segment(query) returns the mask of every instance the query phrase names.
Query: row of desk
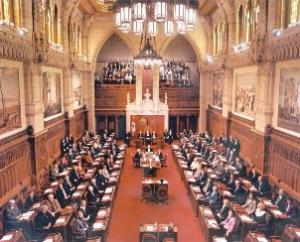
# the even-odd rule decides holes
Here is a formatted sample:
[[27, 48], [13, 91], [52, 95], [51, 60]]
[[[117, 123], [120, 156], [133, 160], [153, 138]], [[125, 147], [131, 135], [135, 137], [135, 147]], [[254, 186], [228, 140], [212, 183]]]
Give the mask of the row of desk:
[[178, 231], [177, 225], [173, 224], [160, 224], [154, 223], [156, 224], [144, 224], [140, 225], [139, 234], [140, 242], [148, 241], [157, 242], [173, 241], [175, 242], [177, 241], [177, 237]]

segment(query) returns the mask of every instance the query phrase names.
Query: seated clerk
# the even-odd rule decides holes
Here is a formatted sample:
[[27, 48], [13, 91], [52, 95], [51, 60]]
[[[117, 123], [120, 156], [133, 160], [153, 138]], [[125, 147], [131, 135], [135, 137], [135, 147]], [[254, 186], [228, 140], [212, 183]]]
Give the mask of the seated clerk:
[[207, 196], [212, 192], [212, 190], [213, 186], [211, 178], [208, 178], [206, 184], [202, 187], [202, 191], [206, 197]]
[[140, 159], [142, 158], [142, 154], [140, 149], [137, 149], [137, 153], [136, 151], [134, 158], [136, 168], [137, 167], [141, 166], [140, 165]]
[[235, 181], [235, 177], [233, 173], [231, 173], [229, 178], [226, 184], [229, 189], [231, 193], [233, 193], [236, 187]]
[[130, 132], [127, 132], [124, 137], [124, 142], [127, 146], [128, 148], [130, 146], [130, 142], [132, 137]]
[[83, 199], [84, 200], [81, 200], [79, 209], [81, 209], [83, 213], [83, 217], [86, 222], [89, 223], [92, 221], [92, 212], [90, 208], [90, 207], [87, 206], [87, 201]]
[[227, 237], [233, 232], [235, 228], [237, 223], [237, 219], [234, 215], [232, 210], [229, 210], [228, 213], [228, 215], [226, 219], [222, 222], [220, 224], [224, 229], [225, 230], [225, 234]]
[[239, 159], [236, 159], [236, 166], [235, 166], [237, 170], [239, 178], [240, 177], [245, 177], [246, 175], [246, 165], [245, 167], [244, 162]]
[[45, 205], [41, 205], [43, 206], [39, 207], [37, 214], [34, 219], [34, 223], [36, 228], [43, 229], [47, 230], [51, 228], [52, 225], [55, 221], [55, 216], [52, 215], [49, 211], [47, 206]]
[[28, 197], [27, 197], [24, 208], [27, 210], [31, 208], [35, 203], [39, 202], [39, 200], [37, 196], [35, 195], [34, 190], [31, 190]]
[[68, 195], [64, 188], [63, 184], [63, 180], [60, 180], [57, 191], [56, 192], [56, 196], [61, 206], [61, 207], [65, 207], [68, 203], [70, 198], [70, 195]]
[[259, 176], [258, 179], [257, 183], [253, 185], [255, 185], [255, 186], [258, 191], [258, 195], [262, 197], [267, 195], [270, 190], [270, 186], [266, 179], [265, 179], [261, 176]]
[[283, 189], [279, 189], [278, 194], [277, 196], [272, 199], [272, 203], [277, 206], [278, 206], [279, 210], [282, 212], [284, 212], [286, 208], [286, 196]]
[[149, 131], [150, 130], [147, 130], [144, 139], [145, 137], [145, 145], [147, 145], [147, 146], [151, 144], [152, 140], [152, 137]]
[[17, 206], [15, 201], [16, 200], [12, 199], [8, 202], [8, 204], [5, 208], [3, 212], [3, 220], [5, 228], [6, 229], [8, 230], [16, 228], [16, 226], [15, 228], [16, 222], [21, 214], [21, 212]]
[[70, 173], [70, 179], [75, 186], [78, 186], [81, 182], [81, 180], [78, 169], [78, 166], [74, 166], [74, 167]]
[[80, 208], [77, 212], [75, 222], [75, 231], [77, 235], [77, 238], [78, 240], [87, 238], [87, 234], [89, 229], [89, 225], [88, 224], [85, 220], [84, 218], [84, 214], [82, 210]]
[[75, 190], [76, 189], [74, 185], [72, 183], [69, 176], [65, 176], [64, 178], [64, 182], [63, 185], [64, 189], [67, 194], [68, 195], [70, 196]]
[[254, 214], [255, 211], [257, 206], [257, 202], [254, 197], [254, 195], [251, 191], [248, 195], [246, 202], [241, 206], [245, 209], [245, 210], [248, 215], [250, 215]]
[[215, 206], [218, 205], [219, 201], [220, 203], [220, 197], [217, 186], [213, 186], [212, 191], [207, 197], [206, 195], [206, 199], [209, 205]]
[[247, 176], [247, 178], [252, 184], [256, 184], [258, 180], [259, 175], [255, 167], [253, 166], [250, 170]]
[[241, 182], [238, 180], [236, 180], [235, 183], [235, 188], [233, 192], [234, 200], [239, 203], [242, 204], [243, 204], [246, 198], [246, 192], [244, 188], [242, 186]]
[[143, 135], [142, 131], [139, 131], [138, 138], [144, 138], [144, 133]]
[[228, 215], [228, 213], [230, 209], [230, 203], [228, 199], [224, 199], [223, 202], [221, 209], [220, 209], [216, 215], [218, 220], [222, 221], [226, 219]]
[[261, 202], [259, 202], [255, 211], [253, 215], [253, 220], [258, 224], [266, 224], [267, 222], [267, 212], [265, 210], [265, 205]]
[[145, 150], [145, 153], [152, 153], [153, 151], [153, 150], [150, 145], [151, 144], [148, 144]]
[[152, 140], [157, 138], [157, 135], [155, 131], [153, 131], [151, 135], [152, 136]]
[[95, 191], [94, 190], [93, 186], [89, 185], [91, 186], [88, 186], [88, 191], [86, 197], [87, 201], [89, 204], [94, 203], [96, 203], [100, 201], [100, 200]]
[[197, 176], [199, 177], [195, 177], [196, 181], [196, 184], [200, 186], [201, 188], [205, 186], [204, 185], [207, 183], [208, 175], [207, 170], [206, 168], [202, 168], [200, 171], [199, 175]]

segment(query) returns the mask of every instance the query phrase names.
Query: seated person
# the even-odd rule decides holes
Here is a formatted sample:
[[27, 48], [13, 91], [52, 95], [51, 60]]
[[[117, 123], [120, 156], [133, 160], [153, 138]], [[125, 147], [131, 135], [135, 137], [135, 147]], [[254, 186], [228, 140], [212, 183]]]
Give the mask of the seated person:
[[59, 166], [57, 162], [55, 161], [51, 169], [50, 174], [50, 181], [52, 181], [56, 180], [56, 179], [59, 174]]
[[224, 199], [223, 202], [223, 204], [221, 208], [217, 214], [216, 215], [217, 218], [221, 221], [225, 220], [227, 218], [229, 210], [230, 210], [230, 203], [228, 199]]
[[48, 193], [47, 200], [44, 201], [45, 205], [48, 207], [48, 211], [52, 214], [52, 216], [58, 217], [61, 211], [61, 207], [57, 199], [55, 199], [53, 194], [51, 192], [49, 195]]
[[208, 202], [209, 205], [212, 206], [217, 206], [220, 201], [220, 197], [219, 195], [217, 186], [213, 186], [212, 191], [206, 198]]
[[226, 184], [230, 179], [230, 177], [231, 173], [228, 165], [224, 165], [224, 171], [221, 175], [220, 178], [222, 182]]
[[135, 163], [134, 164], [135, 167], [139, 167], [140, 165], [140, 159], [142, 158], [142, 154], [140, 149], [137, 149], [137, 152], [135, 153], [134, 160]]
[[237, 222], [237, 220], [235, 216], [234, 215], [232, 210], [230, 210], [229, 209], [228, 214], [227, 218], [224, 221], [219, 224], [224, 228], [226, 237], [228, 237], [235, 229]]
[[59, 167], [59, 171], [60, 173], [65, 171], [66, 170], [67, 170], [68, 165], [68, 161], [66, 157], [67, 155], [65, 154], [60, 160]]
[[76, 234], [76, 239], [85, 238], [87, 237], [87, 233], [89, 226], [87, 222], [86, 222], [84, 218], [84, 214], [82, 210], [80, 208], [77, 212], [76, 216], [75, 225], [75, 232], [77, 235]]
[[236, 164], [235, 166], [237, 170], [239, 178], [240, 177], [245, 177], [246, 175], [246, 165], [245, 167], [244, 162], [239, 159], [236, 160]]
[[200, 166], [201, 168], [201, 162], [199, 158], [197, 157], [196, 156], [193, 160], [193, 161], [190, 166], [190, 169], [193, 171], [197, 170]]
[[208, 196], [212, 191], [213, 186], [211, 178], [208, 178], [206, 184], [203, 186], [202, 191], [205, 195], [206, 196]]
[[152, 153], [153, 151], [153, 150], [150, 145], [151, 144], [148, 144], [145, 150], [145, 153]]
[[103, 170], [101, 168], [101, 166], [99, 170], [98, 169], [98, 174], [96, 176], [96, 183], [99, 189], [101, 190], [105, 190], [108, 180], [105, 176], [104, 177]]
[[46, 229], [46, 230], [50, 229], [55, 220], [55, 216], [51, 216], [53, 215], [48, 211], [48, 207], [45, 205], [43, 205], [39, 207], [38, 212], [34, 219], [34, 223], [36, 228], [42, 229]]
[[90, 223], [92, 218], [91, 214], [92, 212], [88, 206], [87, 205], [87, 201], [83, 199], [84, 200], [81, 200], [79, 209], [80, 208], [82, 210], [83, 214], [83, 218], [86, 222]]
[[143, 135], [142, 131], [139, 131], [138, 138], [142, 139], [143, 137], [144, 139], [144, 133]]
[[265, 179], [261, 176], [259, 176], [258, 179], [257, 184], [256, 182], [255, 186], [258, 191], [258, 194], [260, 197], [267, 196], [269, 191], [270, 191], [270, 186], [266, 179]]
[[144, 139], [145, 137], [145, 145], [147, 145], [147, 146], [151, 144], [152, 140], [152, 137], [149, 131], [150, 130], [147, 130]]
[[14, 199], [11, 199], [8, 203], [8, 204], [5, 208], [3, 212], [3, 220], [5, 229], [8, 230], [16, 228], [16, 222], [20, 216], [21, 215], [21, 211], [19, 209], [16, 205], [16, 203]]
[[247, 178], [252, 184], [256, 184], [258, 180], [259, 175], [257, 171], [254, 166], [253, 166], [249, 172], [247, 176]]
[[254, 196], [252, 192], [250, 192], [245, 203], [242, 206], [245, 210], [248, 215], [252, 215], [255, 211], [256, 210], [257, 202], [254, 198]]
[[283, 189], [279, 189], [278, 195], [274, 198], [272, 199], [272, 203], [277, 206], [278, 206], [279, 210], [282, 212], [284, 212], [286, 208], [286, 196]]
[[69, 196], [74, 192], [76, 188], [75, 187], [72, 183], [69, 177], [70, 176], [66, 176], [64, 177], [64, 181], [63, 185], [64, 189]]
[[259, 202], [255, 211], [253, 215], [253, 220], [258, 224], [266, 224], [267, 222], [267, 212], [265, 210], [265, 205], [261, 202]]
[[231, 193], [233, 193], [236, 187], [235, 186], [235, 177], [233, 173], [231, 173], [229, 179], [226, 184], [228, 188], [229, 188]]
[[245, 202], [246, 198], [246, 192], [244, 188], [242, 186], [241, 182], [238, 180], [236, 180], [235, 183], [235, 188], [233, 192], [234, 200], [240, 204], [243, 204]]
[[201, 187], [203, 187], [206, 183], [208, 178], [208, 174], [206, 168], [201, 168], [198, 176], [195, 177], [196, 181], [196, 184], [200, 186]]
[[86, 196], [87, 200], [88, 203], [90, 204], [94, 204], [100, 201], [100, 199], [99, 198], [94, 190], [93, 186], [90, 185], [88, 188], [88, 191]]
[[65, 207], [69, 201], [70, 197], [70, 195], [68, 195], [64, 188], [63, 184], [63, 180], [60, 180], [57, 191], [56, 192], [56, 197], [58, 200], [61, 206], [61, 207]]
[[74, 167], [70, 173], [70, 179], [75, 186], [78, 186], [80, 184], [81, 180], [79, 173], [79, 169], [78, 166], [74, 166]]
[[39, 201], [38, 197], [35, 195], [34, 190], [31, 190], [28, 197], [27, 197], [24, 208], [27, 210], [31, 208], [33, 205]]

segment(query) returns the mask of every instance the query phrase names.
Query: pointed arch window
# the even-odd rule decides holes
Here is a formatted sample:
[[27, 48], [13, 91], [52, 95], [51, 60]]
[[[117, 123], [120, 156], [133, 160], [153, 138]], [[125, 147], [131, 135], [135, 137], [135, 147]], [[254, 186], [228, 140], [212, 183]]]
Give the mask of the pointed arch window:
[[243, 6], [241, 5], [238, 9], [237, 15], [236, 19], [237, 17], [236, 24], [236, 41], [237, 43], [241, 43], [243, 40], [244, 23], [244, 15]]

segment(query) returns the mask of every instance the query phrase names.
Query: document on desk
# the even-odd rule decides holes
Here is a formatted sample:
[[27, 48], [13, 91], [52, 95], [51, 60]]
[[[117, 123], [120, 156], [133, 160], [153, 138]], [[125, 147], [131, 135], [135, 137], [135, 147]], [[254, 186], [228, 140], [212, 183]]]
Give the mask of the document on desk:
[[101, 229], [105, 227], [105, 224], [102, 222], [95, 222], [93, 225], [93, 229]]
[[54, 239], [50, 238], [43, 240], [43, 242], [54, 242]]
[[0, 241], [8, 241], [12, 239], [14, 237], [12, 236], [14, 235], [11, 234], [3, 236], [1, 240]]
[[154, 226], [152, 225], [147, 225], [146, 227], [146, 231], [153, 232], [154, 230]]
[[300, 237], [300, 232], [295, 232], [298, 237]]
[[269, 240], [264, 237], [257, 237], [258, 242], [268, 242]]
[[105, 210], [99, 210], [97, 214], [98, 217], [105, 217], [107, 213], [107, 211]]
[[60, 224], [65, 223], [66, 220], [65, 217], [61, 217], [56, 220], [55, 224]]
[[109, 187], [105, 189], [105, 194], [108, 194], [113, 192], [113, 187]]
[[272, 213], [276, 216], [282, 216], [283, 214], [281, 211], [276, 209], [277, 210], [272, 210]]
[[34, 211], [29, 211], [24, 213], [20, 216], [19, 220], [29, 220], [30, 218], [34, 213]]
[[208, 221], [207, 219], [208, 225], [208, 226], [214, 228], [218, 228], [219, 227], [217, 222], [215, 222], [217, 221], [213, 219], [209, 219]]
[[227, 239], [223, 237], [215, 237], [214, 240], [216, 242], [227, 242]]
[[240, 219], [244, 222], [253, 222], [253, 219], [249, 217], [249, 216], [245, 214], [241, 214], [240, 217]]

